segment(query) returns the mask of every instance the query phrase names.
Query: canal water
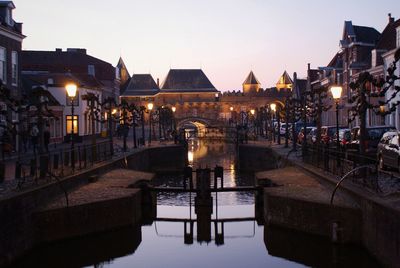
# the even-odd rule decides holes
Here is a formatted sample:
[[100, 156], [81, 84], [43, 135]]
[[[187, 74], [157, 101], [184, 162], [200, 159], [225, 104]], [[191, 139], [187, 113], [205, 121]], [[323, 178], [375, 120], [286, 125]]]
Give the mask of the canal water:
[[[195, 207], [195, 193], [173, 193], [159, 192], [157, 196], [156, 218], [139, 226], [122, 229], [99, 235], [95, 235], [54, 244], [35, 251], [19, 263], [18, 267], [111, 267], [115, 268], [132, 267], [171, 267], [175, 268], [186, 267], [196, 268], [213, 267], [322, 267], [379, 267], [378, 263], [363, 250], [357, 247], [346, 247], [335, 245], [323, 239], [275, 227], [266, 227], [261, 223], [262, 211], [256, 211], [254, 192], [231, 192], [212, 194], [212, 207]], [[239, 174], [235, 168], [235, 149], [233, 145], [223, 143], [203, 142], [196, 140], [189, 140], [189, 150], [188, 159], [193, 168], [213, 168], [217, 165], [224, 167], [224, 187], [255, 185], [252, 174]], [[162, 175], [153, 180], [156, 186], [182, 186], [182, 177], [171, 175]]]

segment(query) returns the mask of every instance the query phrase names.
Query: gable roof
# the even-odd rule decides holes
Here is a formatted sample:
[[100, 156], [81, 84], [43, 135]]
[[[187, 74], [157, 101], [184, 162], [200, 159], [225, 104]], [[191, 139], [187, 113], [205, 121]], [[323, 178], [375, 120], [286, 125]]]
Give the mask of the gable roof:
[[278, 89], [287, 88], [291, 88], [293, 83], [293, 81], [290, 77], [286, 71], [284, 71], [284, 72], [280, 77], [277, 83], [276, 82], [276, 86]]
[[254, 74], [251, 70], [249, 74], [243, 83], [243, 85], [260, 85], [260, 83]]
[[[69, 83], [74, 83], [81, 87], [96, 89], [100, 88], [102, 85], [102, 83], [92, 76], [83, 74], [61, 73], [48, 73], [26, 74], [23, 73], [22, 76], [23, 79], [29, 80], [35, 83], [35, 85], [39, 85], [57, 87], [63, 87]], [[51, 80], [51, 83], [48, 81]]]
[[95, 77], [99, 80], [115, 80], [115, 68], [109, 63], [89, 55], [87, 55], [85, 49], [69, 49], [65, 51], [58, 50], [54, 51], [37, 51], [23, 50], [21, 53], [21, 71], [45, 71], [53, 73], [64, 73], [69, 72], [73, 73], [88, 74], [88, 65], [95, 65]]
[[[345, 46], [352, 42], [359, 42], [370, 44], [376, 44], [378, 41], [380, 37], [380, 33], [374, 28], [370, 27], [353, 25], [351, 21], [345, 21], [344, 26], [342, 37], [342, 39], [340, 42], [342, 46]], [[351, 42], [349, 42], [349, 38], [351, 38]]]
[[129, 73], [129, 72], [122, 58], [123, 57], [120, 57], [116, 67], [120, 69], [120, 70], [123, 69], [127, 72], [127, 75], [130, 79], [131, 75]]
[[170, 69], [161, 87], [161, 92], [218, 92], [216, 89], [201, 69]]
[[390, 20], [388, 24], [385, 28], [382, 33], [379, 41], [377, 44], [376, 49], [389, 51], [396, 48], [396, 28], [400, 26], [400, 19], [396, 21], [393, 21]]
[[131, 78], [122, 95], [120, 96], [152, 96], [158, 93], [159, 92], [159, 88], [153, 78], [150, 74], [134, 74]]

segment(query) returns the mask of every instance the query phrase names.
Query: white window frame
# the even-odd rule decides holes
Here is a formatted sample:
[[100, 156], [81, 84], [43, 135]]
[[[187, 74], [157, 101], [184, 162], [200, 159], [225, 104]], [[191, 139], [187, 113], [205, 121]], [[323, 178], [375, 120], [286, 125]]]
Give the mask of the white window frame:
[[400, 47], [400, 28], [399, 26], [396, 30], [396, 47]]
[[[7, 52], [6, 48], [2, 47], [0, 47], [0, 78], [2, 80], [3, 84], [7, 84]], [[3, 51], [3, 57], [5, 58], [2, 58], [2, 53], [1, 51]], [[4, 64], [1, 66], [2, 62]]]
[[12, 85], [14, 86], [18, 86], [18, 53], [16, 51], [12, 51], [11, 58], [12, 65], [11, 66], [12, 71], [11, 76]]

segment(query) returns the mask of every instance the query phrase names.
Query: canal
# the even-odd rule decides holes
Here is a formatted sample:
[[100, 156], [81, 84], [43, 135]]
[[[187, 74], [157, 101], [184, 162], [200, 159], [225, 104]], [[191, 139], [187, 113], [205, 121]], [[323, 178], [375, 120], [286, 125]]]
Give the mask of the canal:
[[[34, 251], [17, 263], [15, 267], [113, 267], [117, 268], [130, 267], [272, 267], [379, 267], [378, 263], [359, 247], [335, 245], [324, 239], [275, 227], [267, 227], [262, 224], [263, 210], [255, 207], [255, 192], [229, 192], [211, 193], [212, 205], [208, 207], [196, 206], [195, 193], [182, 193], [160, 192], [156, 195], [157, 203], [156, 211], [148, 211], [152, 216], [151, 220], [139, 226], [126, 228], [105, 233], [48, 245]], [[230, 144], [189, 140], [188, 160], [193, 169], [220, 166], [224, 168], [224, 186], [229, 187], [254, 185], [253, 174], [242, 174], [237, 171], [235, 161], [235, 146]], [[175, 175], [159, 175], [152, 181], [156, 187], [177, 187], [182, 185], [182, 177]]]

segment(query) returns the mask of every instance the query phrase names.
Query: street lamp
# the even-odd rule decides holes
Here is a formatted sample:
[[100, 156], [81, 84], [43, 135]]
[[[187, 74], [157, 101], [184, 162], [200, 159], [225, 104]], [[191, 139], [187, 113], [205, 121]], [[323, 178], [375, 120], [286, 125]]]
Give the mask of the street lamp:
[[277, 104], [274, 103], [270, 104], [270, 107], [272, 111], [272, 122], [271, 124], [272, 128], [273, 140], [275, 143], [275, 133], [274, 118], [276, 111], [276, 105]]
[[149, 146], [151, 143], [151, 139], [152, 123], [152, 111], [154, 104], [150, 102], [147, 104], [147, 108], [149, 112]]
[[75, 124], [74, 115], [74, 100], [76, 96], [77, 88], [76, 84], [70, 83], [65, 86], [69, 99], [70, 97], [71, 103], [71, 134], [70, 138], [71, 142], [71, 165], [73, 172], [75, 168], [75, 162], [74, 143], [74, 122]]
[[342, 87], [340, 86], [332, 86], [331, 88], [331, 92], [333, 97], [335, 101], [336, 107], [336, 134], [337, 152], [337, 166], [340, 166], [339, 148], [340, 143], [339, 138], [339, 103], [341, 95], [342, 89]]

